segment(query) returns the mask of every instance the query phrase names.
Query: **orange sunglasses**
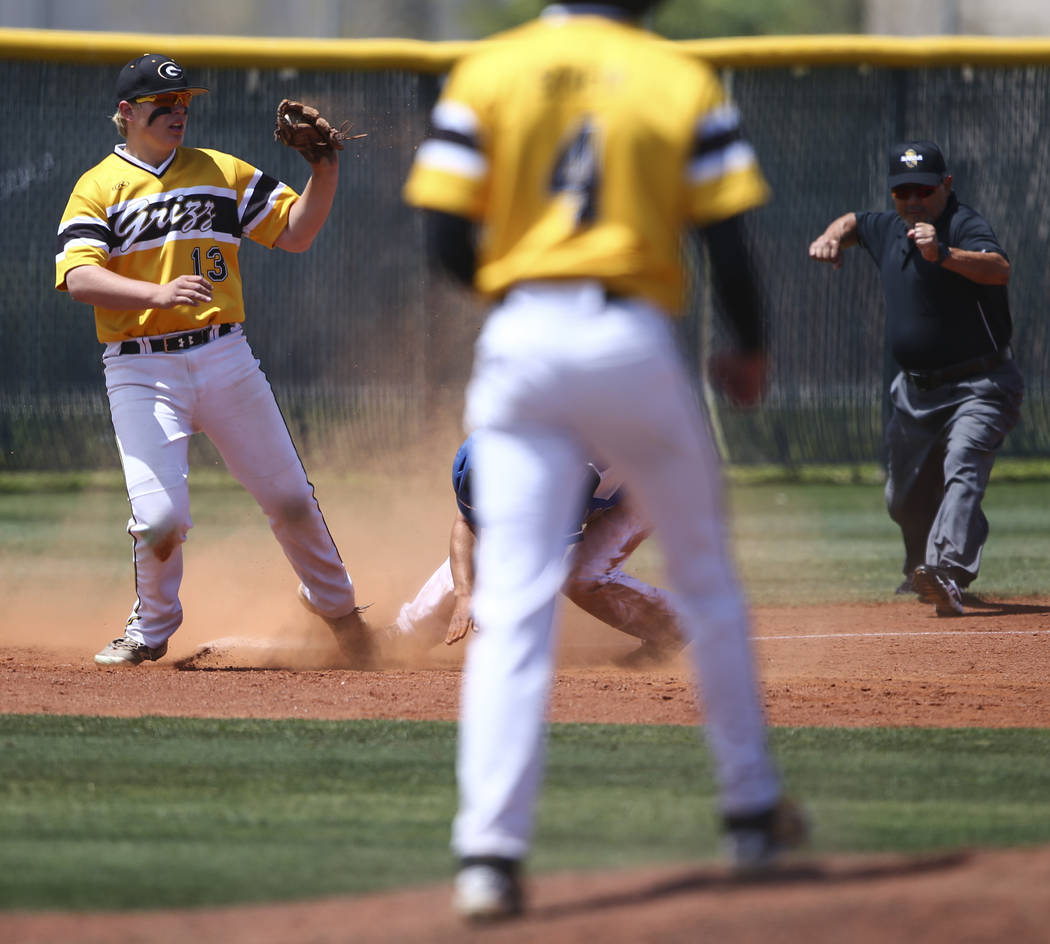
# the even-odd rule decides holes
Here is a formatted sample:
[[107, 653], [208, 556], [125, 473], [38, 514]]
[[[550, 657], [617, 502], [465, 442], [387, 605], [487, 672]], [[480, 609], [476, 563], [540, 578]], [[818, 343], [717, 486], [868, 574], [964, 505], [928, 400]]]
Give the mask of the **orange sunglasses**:
[[174, 108], [177, 104], [188, 108], [193, 93], [186, 91], [182, 92], [171, 92], [139, 97], [135, 99], [135, 103], [153, 103], [158, 107]]

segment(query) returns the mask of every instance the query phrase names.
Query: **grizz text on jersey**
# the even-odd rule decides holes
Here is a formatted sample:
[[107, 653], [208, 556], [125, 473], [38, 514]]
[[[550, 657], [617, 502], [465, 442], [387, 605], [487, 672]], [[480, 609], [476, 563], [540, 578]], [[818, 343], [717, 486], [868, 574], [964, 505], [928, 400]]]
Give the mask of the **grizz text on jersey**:
[[[172, 230], [188, 235], [212, 232], [216, 217], [216, 201], [187, 198], [181, 193], [157, 205], [144, 197], [118, 211], [111, 225], [120, 250], [126, 252], [137, 242], [145, 243], [157, 238], [163, 238]], [[235, 219], [235, 207], [230, 207], [231, 215]]]

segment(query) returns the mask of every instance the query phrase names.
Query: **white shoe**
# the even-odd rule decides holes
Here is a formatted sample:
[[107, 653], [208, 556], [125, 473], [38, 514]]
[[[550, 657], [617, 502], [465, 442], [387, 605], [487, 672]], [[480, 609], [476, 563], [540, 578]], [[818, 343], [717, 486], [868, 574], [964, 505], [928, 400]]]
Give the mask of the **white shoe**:
[[107, 666], [137, 665], [144, 661], [157, 661], [167, 653], [168, 646], [166, 640], [161, 646], [154, 648], [125, 636], [116, 638], [93, 657], [96, 664]]
[[468, 857], [463, 860], [455, 881], [453, 901], [453, 908], [462, 917], [471, 921], [495, 921], [520, 915], [523, 910], [523, 893], [518, 874], [519, 863], [514, 860], [495, 857]]

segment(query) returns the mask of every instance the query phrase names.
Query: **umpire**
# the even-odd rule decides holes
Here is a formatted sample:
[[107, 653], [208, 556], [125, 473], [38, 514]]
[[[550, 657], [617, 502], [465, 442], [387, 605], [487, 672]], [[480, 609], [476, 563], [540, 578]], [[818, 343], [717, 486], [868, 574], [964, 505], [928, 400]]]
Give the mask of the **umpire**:
[[886, 432], [887, 468], [886, 500], [890, 516], [901, 528], [905, 547], [904, 582], [897, 592], [914, 591], [942, 617], [962, 614], [962, 592], [977, 576], [989, 526], [981, 506], [997, 450], [1018, 420], [1024, 385], [1010, 349], [1012, 325], [1006, 289], [1012, 268], [992, 229], [982, 216], [956, 198], [942, 150], [932, 141], [906, 141], [890, 149], [888, 183], [895, 209], [887, 211], [850, 212], [834, 220], [809, 248], [810, 258], [841, 267], [841, 250], [859, 244], [866, 249], [879, 269], [887, 308], [887, 331], [892, 354], [900, 370], [890, 386], [892, 413]]

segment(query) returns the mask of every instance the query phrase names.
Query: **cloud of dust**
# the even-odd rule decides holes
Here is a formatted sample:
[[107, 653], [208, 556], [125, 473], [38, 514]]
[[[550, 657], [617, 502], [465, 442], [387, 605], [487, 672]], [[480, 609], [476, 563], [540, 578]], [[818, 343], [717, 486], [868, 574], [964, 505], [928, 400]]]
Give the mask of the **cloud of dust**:
[[[421, 440], [383, 458], [362, 463], [362, 469], [307, 468], [327, 523], [355, 585], [358, 605], [367, 607], [364, 618], [375, 628], [387, 627], [445, 557], [455, 506], [450, 480], [451, 461], [463, 435], [456, 416], [449, 411], [448, 421], [434, 427]], [[185, 622], [171, 639], [165, 663], [187, 658], [210, 646], [210, 654], [201, 666], [217, 664], [312, 669], [339, 666], [339, 652], [324, 621], [302, 609], [296, 595], [298, 581], [260, 512], [234, 531], [194, 512], [195, 524], [184, 547], [184, 575], [181, 593]], [[0, 630], [0, 646], [45, 648], [76, 660], [86, 660], [121, 632], [135, 598], [129, 538], [122, 531], [127, 502], [121, 494], [104, 498], [84, 496], [92, 521], [113, 534], [104, 554], [93, 557], [78, 546], [84, 525], [71, 523], [68, 534], [59, 534], [49, 556], [15, 575], [0, 575], [4, 604]], [[563, 657], [573, 664], [590, 663], [627, 650], [634, 643], [568, 604], [564, 609]], [[465, 645], [432, 649], [423, 660], [428, 665], [447, 667], [460, 664]]]

